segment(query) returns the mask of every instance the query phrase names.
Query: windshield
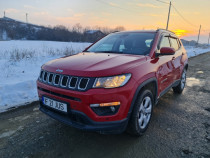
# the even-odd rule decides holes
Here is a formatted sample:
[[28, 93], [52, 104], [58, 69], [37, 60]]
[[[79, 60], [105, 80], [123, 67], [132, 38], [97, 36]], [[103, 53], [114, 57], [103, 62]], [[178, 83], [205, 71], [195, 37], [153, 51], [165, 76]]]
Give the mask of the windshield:
[[111, 34], [102, 39], [96, 43], [87, 50], [88, 52], [107, 53], [113, 53], [130, 54], [141, 55], [145, 55], [149, 54], [154, 39], [155, 33], [143, 33], [139, 32], [135, 33], [134, 32], [132, 33], [119, 33]]

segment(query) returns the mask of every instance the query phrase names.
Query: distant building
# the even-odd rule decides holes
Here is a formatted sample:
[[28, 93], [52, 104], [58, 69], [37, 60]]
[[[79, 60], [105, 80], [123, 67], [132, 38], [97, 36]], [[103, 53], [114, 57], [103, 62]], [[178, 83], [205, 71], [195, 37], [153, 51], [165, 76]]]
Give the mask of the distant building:
[[84, 32], [85, 37], [84, 37], [86, 41], [91, 42], [95, 42], [100, 39], [104, 37], [106, 35], [104, 33], [99, 30], [88, 30]]
[[86, 33], [84, 34], [91, 35], [102, 36], [106, 35], [99, 30], [88, 30], [84, 32]]

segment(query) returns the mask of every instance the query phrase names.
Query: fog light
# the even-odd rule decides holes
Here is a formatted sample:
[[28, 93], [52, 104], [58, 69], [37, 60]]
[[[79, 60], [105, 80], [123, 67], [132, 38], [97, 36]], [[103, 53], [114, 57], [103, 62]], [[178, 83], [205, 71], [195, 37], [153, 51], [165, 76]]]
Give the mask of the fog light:
[[108, 103], [92, 104], [90, 104], [91, 109], [98, 115], [101, 116], [106, 116], [113, 115], [117, 113], [120, 107], [120, 102], [110, 102]]
[[112, 106], [110, 108], [112, 112], [115, 112], [115, 108], [116, 107]]
[[120, 102], [109, 102], [111, 103], [106, 103], [94, 104], [90, 104], [90, 107], [106, 107], [111, 106], [111, 107], [120, 105]]

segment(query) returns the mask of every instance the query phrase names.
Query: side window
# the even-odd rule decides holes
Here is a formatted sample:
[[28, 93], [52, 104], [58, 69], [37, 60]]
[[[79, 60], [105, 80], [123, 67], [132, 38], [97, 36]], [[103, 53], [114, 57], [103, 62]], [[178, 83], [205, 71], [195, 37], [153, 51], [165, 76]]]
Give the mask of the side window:
[[147, 47], [150, 48], [153, 40], [151, 39], [147, 39], [145, 42]]
[[176, 50], [180, 49], [179, 48], [178, 42], [176, 38], [170, 38], [171, 44], [172, 44], [172, 48], [174, 48]]
[[164, 36], [161, 41], [160, 45], [160, 49], [163, 47], [172, 47], [170, 45], [169, 38], [165, 36]]
[[180, 49], [181, 46], [181, 43], [179, 39], [177, 39], [177, 41]]

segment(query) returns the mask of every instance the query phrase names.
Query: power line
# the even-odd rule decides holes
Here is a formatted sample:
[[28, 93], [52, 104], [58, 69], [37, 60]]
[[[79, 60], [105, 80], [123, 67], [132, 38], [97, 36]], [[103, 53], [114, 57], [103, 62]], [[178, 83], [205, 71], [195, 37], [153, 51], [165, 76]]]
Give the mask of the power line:
[[132, 10], [131, 10], [117, 6], [118, 5], [111, 5], [110, 3], [100, 0], [94, 0], [96, 1], [104, 4], [109, 6], [123, 10], [130, 12], [132, 12], [139, 13], [139, 12]]
[[[187, 23], [192, 26], [197, 28], [198, 26], [195, 25], [186, 19], [178, 10], [174, 5], [175, 4], [171, 4], [177, 14]], [[171, 3], [160, 0], [155, 0], [157, 1], [165, 4], [169, 4]]]
[[[130, 12], [140, 13], [138, 11], [134, 10], [130, 10], [126, 8], [121, 7], [116, 5], [113, 5], [105, 1], [101, 0], [94, 0], [96, 1], [104, 4], [111, 7], [116, 8], [127, 11], [127, 12], [132, 13]], [[197, 28], [198, 26], [195, 25], [186, 19], [178, 10], [173, 4], [170, 5], [174, 8], [175, 12], [177, 12], [178, 15], [187, 23], [192, 26]], [[170, 4], [170, 2], [168, 2], [160, 0], [155, 0], [161, 3], [168, 4]], [[201, 30], [204, 31], [208, 31], [206, 30]]]
[[177, 8], [172, 4], [172, 6], [177, 13], [184, 21], [192, 26], [197, 27], [195, 28], [199, 27], [195, 25], [188, 21], [178, 10], [179, 9], [175, 9]]
[[156, 1], [166, 4], [170, 4], [170, 2], [160, 1], [162, 0], [156, 0]]

